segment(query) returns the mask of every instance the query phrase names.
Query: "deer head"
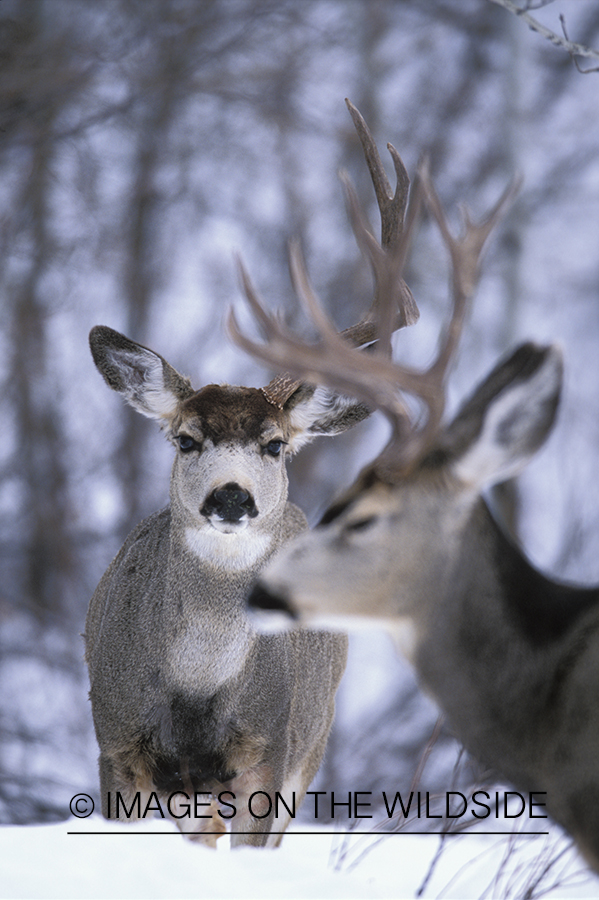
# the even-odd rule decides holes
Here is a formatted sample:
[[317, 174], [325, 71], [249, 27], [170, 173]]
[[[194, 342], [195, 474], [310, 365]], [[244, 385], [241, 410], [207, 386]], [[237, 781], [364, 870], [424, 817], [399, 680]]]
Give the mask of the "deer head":
[[[89, 335], [94, 362], [108, 384], [139, 412], [157, 420], [176, 449], [171, 485], [171, 503], [174, 515], [185, 525], [189, 541], [198, 552], [217, 559], [224, 546], [222, 536], [247, 534], [247, 540], [232, 543], [224, 556], [240, 553], [239, 564], [253, 562], [267, 550], [286, 503], [288, 486], [285, 461], [316, 436], [339, 434], [370, 414], [369, 406], [319, 385], [311, 377], [296, 379], [287, 373], [277, 376], [262, 388], [210, 385], [197, 390], [160, 355], [105, 326], [96, 326]], [[364, 149], [381, 213], [382, 235], [380, 246], [364, 223], [352, 186], [345, 182], [351, 220], [358, 243], [372, 264], [375, 286], [371, 307], [363, 320], [338, 335], [342, 343], [353, 346], [369, 344], [382, 334], [378, 311], [381, 307], [387, 344], [390, 332], [414, 322], [419, 315], [411, 294], [400, 274], [409, 226], [404, 228], [408, 200], [409, 178], [396, 150], [389, 144], [397, 178], [397, 189], [392, 193], [371, 134], [357, 110], [348, 104]], [[290, 265], [293, 284], [300, 299], [310, 304], [312, 295], [299, 247], [295, 243], [290, 250]], [[244, 292], [258, 319], [269, 321], [242, 262], [238, 263]], [[233, 314], [228, 325], [233, 333], [240, 334]], [[410, 223], [414, 218], [414, 203], [407, 215]], [[394, 298], [382, 307], [381, 296]]]

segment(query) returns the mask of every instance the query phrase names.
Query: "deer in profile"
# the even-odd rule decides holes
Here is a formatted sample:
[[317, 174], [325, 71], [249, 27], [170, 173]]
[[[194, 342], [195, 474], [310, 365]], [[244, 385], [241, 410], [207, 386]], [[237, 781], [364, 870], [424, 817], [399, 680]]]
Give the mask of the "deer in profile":
[[[268, 341], [263, 346], [242, 335], [233, 315], [229, 326], [236, 341], [259, 358], [299, 373], [309, 369], [311, 376], [384, 412], [393, 427], [388, 445], [329, 509], [313, 532], [298, 537], [263, 571], [249, 601], [255, 609], [283, 611], [301, 624], [347, 624], [360, 618], [376, 620], [388, 628], [415, 666], [420, 682], [444, 711], [455, 734], [475, 757], [522, 790], [546, 792], [547, 812], [572, 835], [589, 864], [599, 872], [599, 588], [558, 583], [538, 572], [496, 522], [481, 492], [518, 474], [544, 443], [555, 419], [562, 381], [562, 356], [556, 347], [524, 343], [492, 370], [449, 424], [444, 422], [445, 382], [477, 279], [481, 250], [507, 198], [479, 225], [467, 218], [461, 238], [452, 233], [425, 166], [420, 175], [426, 203], [438, 225], [452, 262], [452, 316], [431, 366], [421, 370], [399, 364], [383, 353], [359, 354], [342, 344], [313, 296], [306, 304], [321, 329], [318, 345], [292, 344], [273, 318], [261, 322]], [[420, 405], [416, 416], [404, 402], [407, 394]]]
[[[346, 663], [346, 636], [307, 629], [285, 634], [257, 634], [246, 613], [246, 597], [257, 574], [283, 545], [308, 527], [303, 512], [288, 501], [287, 458], [317, 436], [341, 433], [369, 414], [369, 407], [309, 382], [279, 375], [263, 388], [211, 384], [197, 390], [160, 355], [105, 326], [96, 326], [89, 335], [93, 360], [109, 386], [139, 412], [158, 421], [175, 450], [168, 507], [142, 521], [130, 535], [104, 575], [90, 603], [84, 632], [93, 718], [100, 750], [99, 765], [103, 815], [115, 818], [118, 793], [133, 816], [142, 814], [149, 797], [168, 798], [168, 809], [183, 832], [212, 847], [230, 820], [232, 845], [276, 846], [319, 766], [333, 717], [335, 693]], [[398, 257], [410, 183], [400, 158], [390, 145], [397, 176], [397, 190], [392, 193], [371, 135], [356, 109], [350, 107], [366, 156], [380, 207], [383, 233], [382, 247], [367, 247], [376, 276], [372, 315], [344, 332], [342, 340], [360, 346], [376, 338], [375, 311], [383, 292], [395, 296], [393, 329], [411, 323], [418, 316], [411, 294], [401, 277]], [[209, 798], [191, 820], [185, 814], [186, 796], [206, 793]], [[393, 286], [380, 284], [380, 257], [388, 258], [396, 275]], [[297, 288], [303, 277], [297, 249], [292, 253], [292, 272]], [[368, 245], [369, 235], [362, 232], [354, 214], [352, 219], [359, 244]], [[278, 791], [285, 802], [277, 815], [273, 800]], [[254, 293], [246, 271], [241, 269], [246, 292]], [[216, 798], [226, 791], [225, 810]]]

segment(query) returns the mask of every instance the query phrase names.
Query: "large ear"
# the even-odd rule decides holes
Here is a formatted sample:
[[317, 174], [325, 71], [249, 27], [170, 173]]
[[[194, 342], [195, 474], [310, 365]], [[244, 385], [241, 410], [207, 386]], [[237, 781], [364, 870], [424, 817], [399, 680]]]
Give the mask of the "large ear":
[[447, 453], [449, 468], [459, 479], [478, 488], [501, 482], [518, 474], [545, 441], [554, 421], [562, 385], [563, 365], [561, 353], [556, 346], [540, 347], [530, 342], [520, 346], [509, 359], [499, 364], [475, 392], [446, 431], [441, 443], [441, 449]]
[[293, 453], [319, 435], [334, 435], [347, 430], [370, 415], [371, 411], [363, 404], [333, 392], [321, 386], [316, 387], [308, 384], [302, 384], [285, 404], [284, 409], [289, 415], [291, 435], [289, 441], [289, 448]]
[[159, 355], [106, 326], [96, 326], [90, 331], [89, 342], [95, 364], [109, 386], [124, 397], [129, 404], [146, 416], [169, 422], [180, 403], [193, 393], [190, 380], [181, 375]]

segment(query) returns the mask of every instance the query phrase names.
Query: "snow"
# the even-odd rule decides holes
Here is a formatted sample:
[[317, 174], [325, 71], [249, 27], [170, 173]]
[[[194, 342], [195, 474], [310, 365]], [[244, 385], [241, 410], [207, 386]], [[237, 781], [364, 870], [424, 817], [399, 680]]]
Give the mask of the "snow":
[[[599, 879], [581, 870], [581, 861], [569, 848], [569, 843], [552, 828], [548, 836], [520, 837], [515, 840], [501, 835], [466, 834], [449, 836], [443, 844], [439, 836], [398, 833], [381, 838], [316, 829], [290, 828], [278, 850], [239, 849], [232, 852], [225, 844], [216, 851], [186, 842], [171, 824], [157, 820], [122, 826], [96, 816], [47, 826], [0, 826], [0, 898], [62, 898], [90, 898], [235, 898], [239, 900], [278, 898], [412, 898], [423, 884], [422, 898], [522, 897], [546, 867], [548, 858], [560, 864], [547, 872], [529, 896], [558, 897], [599, 897]], [[431, 877], [424, 883], [431, 863], [444, 846]]]
[[[410, 3], [378, 48], [376, 141], [394, 140], [411, 170], [421, 148], [437, 145], [440, 129], [448, 146], [435, 173], [443, 198], [466, 197], [478, 215], [500, 185], [491, 177], [469, 186], [470, 174], [494, 140], [513, 144], [503, 160], [526, 174], [518, 229], [522, 257], [514, 262], [506, 247], [489, 256], [454, 389], [460, 400], [496, 360], [509, 324], [509, 343], [523, 338], [564, 343], [566, 383], [559, 424], [551, 443], [523, 476], [523, 529], [526, 551], [538, 565], [573, 580], [598, 581], [596, 445], [599, 438], [596, 306], [599, 168], [593, 140], [597, 108], [596, 77], [557, 77], [543, 60], [561, 54], [506, 13], [505, 29], [513, 28], [517, 46], [498, 36], [495, 51], [496, 78], [482, 82], [469, 117], [444, 118], [459, 77], [465, 37], [441, 16], [433, 25]], [[278, 851], [229, 850], [225, 837], [217, 853], [187, 843], [170, 824], [157, 821], [124, 827], [95, 817], [49, 825], [0, 825], [0, 898], [139, 897], [415, 897], [440, 852], [420, 897], [599, 897], [599, 886], [555, 828], [547, 838], [473, 834], [447, 837], [400, 834], [380, 838], [293, 828]], [[277, 213], [301, 193], [307, 249], [315, 285], [324, 284], [345, 253], [340, 236], [348, 231], [334, 171], [348, 137], [343, 95], [358, 97], [364, 91], [354, 43], [340, 31], [338, 45], [311, 59], [295, 101], [315, 127], [288, 127], [287, 137], [264, 125], [260, 112], [230, 102], [225, 123], [217, 99], [200, 98], [180, 128], [200, 148], [186, 193], [178, 183], [171, 151], [156, 179], [166, 209], [158, 246], [167, 265], [151, 312], [156, 349], [194, 374], [197, 384], [213, 380], [256, 384], [264, 372], [227, 345], [220, 323], [221, 308], [239, 294], [230, 252], [240, 246], [257, 283], [269, 299], [281, 294], [277, 242], [265, 253], [258, 233], [276, 234]], [[75, 231], [81, 240], [68, 258], [58, 253], [44, 290], [62, 299], [47, 303], [50, 344], [55, 348], [55, 372], [42, 389], [64, 397], [63, 424], [73, 468], [69, 490], [83, 530], [90, 520], [105, 541], [95, 564], [100, 575], [115, 549], [110, 542], [121, 513], [121, 489], [109, 463], [120, 439], [120, 425], [111, 433], [117, 402], [92, 379], [85, 331], [98, 320], [125, 327], [120, 280], [122, 246], [101, 235], [117, 228], [135, 146], [109, 123], [96, 129], [88, 148], [66, 140], [56, 158], [53, 228], [66, 247]], [[2, 777], [8, 799], [19, 798], [9, 814], [32, 815], [33, 800], [42, 796], [54, 815], [76, 789], [96, 790], [96, 745], [92, 731], [85, 676], [75, 680], [71, 659], [83, 655], [79, 634], [37, 631], [13, 600], [16, 610], [2, 610]], [[430, 734], [437, 712], [420, 700], [391, 648], [370, 638], [358, 647], [339, 694], [335, 765], [349, 783], [361, 787], [370, 773], [402, 783], [414, 736]], [[433, 300], [446, 279], [445, 258], [423, 243], [417, 295], [424, 313], [419, 327], [400, 336], [403, 359], [424, 359], [437, 334]], [[313, 461], [314, 520], [336, 472], [346, 485], [384, 442], [383, 436], [364, 429], [359, 448], [341, 455], [342, 437]], [[165, 503], [171, 454], [157, 434], [148, 455], [148, 496]], [[595, 5], [583, 1], [554, 4], [533, 14], [560, 33], [558, 14], [565, 11], [573, 38]], [[518, 266], [520, 306], [505, 325], [499, 261]], [[77, 182], [78, 168], [96, 157], [106, 162], [97, 178], [97, 200], [91, 216]], [[341, 22], [332, 4], [315, 5], [315, 31], [333, 33]], [[112, 103], [123, 98], [123, 85], [107, 66], [96, 84]], [[19, 483], [6, 481], [0, 501], [5, 512], [22, 507]], [[27, 274], [27, 258], [15, 252], [4, 261], [13, 285]], [[13, 178], [5, 198], [4, 209], [16, 208], [22, 184]], [[7, 466], [13, 451], [11, 428], [5, 428], [0, 454]], [[437, 772], [452, 774], [453, 759], [449, 750], [434, 760]], [[285, 160], [285, 143], [302, 145], [291, 170]], [[5, 376], [12, 351], [9, 339], [0, 335]], [[508, 103], [504, 75], [515, 72]], [[204, 122], [215, 120], [214, 137], [205, 133]], [[2, 591], [19, 595], [6, 576]], [[277, 40], [286, 46], [290, 33], [277, 31]]]

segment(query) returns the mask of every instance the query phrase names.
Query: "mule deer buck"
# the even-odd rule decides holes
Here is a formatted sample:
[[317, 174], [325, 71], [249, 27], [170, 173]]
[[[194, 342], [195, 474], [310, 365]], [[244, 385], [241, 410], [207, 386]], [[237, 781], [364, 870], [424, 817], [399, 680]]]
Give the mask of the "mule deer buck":
[[[158, 420], [176, 451], [170, 486], [170, 506], [144, 520], [129, 537], [103, 577], [90, 603], [85, 636], [93, 717], [100, 750], [99, 765], [103, 815], [116, 816], [118, 791], [128, 810], [141, 814], [152, 796], [169, 798], [168, 809], [182, 830], [209, 846], [225, 831], [224, 814], [231, 817], [232, 845], [277, 846], [290, 817], [283, 805], [277, 819], [272, 801], [278, 791], [289, 808], [300, 803], [321, 762], [333, 715], [335, 693], [346, 663], [346, 636], [307, 630], [275, 635], [258, 634], [249, 622], [244, 601], [257, 574], [283, 544], [308, 527], [302, 511], [287, 501], [286, 458], [317, 436], [340, 433], [370, 414], [367, 406], [301, 380], [277, 376], [264, 388], [209, 385], [197, 390], [159, 355], [105, 326], [96, 326], [89, 335], [94, 362], [109, 386], [142, 414]], [[397, 190], [392, 195], [374, 143], [360, 115], [351, 108], [374, 184], [382, 219], [382, 247], [372, 247], [354, 212], [352, 220], [359, 244], [367, 246], [375, 272], [374, 311], [383, 292], [394, 295], [393, 329], [413, 322], [418, 314], [409, 290], [398, 274], [392, 286], [380, 284], [381, 258], [388, 257], [396, 274], [409, 182], [398, 154], [391, 148], [397, 176]], [[375, 314], [343, 332], [343, 340], [360, 346], [376, 338]], [[187, 818], [185, 794], [205, 793], [212, 795], [192, 822]], [[296, 287], [304, 277], [297, 248], [290, 254]], [[241, 270], [246, 293], [256, 296], [245, 271]], [[227, 807], [219, 807], [216, 796], [225, 790]], [[263, 800], [248, 807], [253, 792]], [[355, 207], [355, 196], [349, 188], [350, 206]]]
[[[256, 356], [300, 373], [308, 368], [314, 378], [382, 410], [393, 425], [391, 439], [381, 454], [326, 513], [315, 530], [294, 540], [262, 574], [249, 601], [257, 609], [284, 611], [303, 624], [345, 624], [362, 616], [386, 624], [415, 665], [421, 682], [443, 708], [455, 733], [473, 755], [521, 789], [546, 792], [547, 810], [574, 838], [590, 865], [599, 871], [599, 589], [559, 584], [535, 570], [497, 524], [480, 492], [517, 474], [543, 445], [555, 418], [562, 381], [562, 361], [559, 349], [526, 343], [497, 365], [449, 424], [443, 424], [444, 384], [462, 329], [467, 302], [475, 286], [482, 247], [507, 197], [478, 225], [467, 219], [461, 239], [451, 233], [426, 167], [421, 174], [426, 203], [439, 227], [452, 262], [453, 312], [434, 362], [422, 371], [401, 365], [381, 354], [359, 355], [339, 341], [321, 308], [316, 316], [321, 334], [318, 346], [291, 344], [275, 320], [261, 317], [267, 343], [259, 346], [242, 334], [233, 316], [229, 322], [234, 339]], [[408, 415], [403, 394], [416, 398], [423, 408], [418, 419]]]

